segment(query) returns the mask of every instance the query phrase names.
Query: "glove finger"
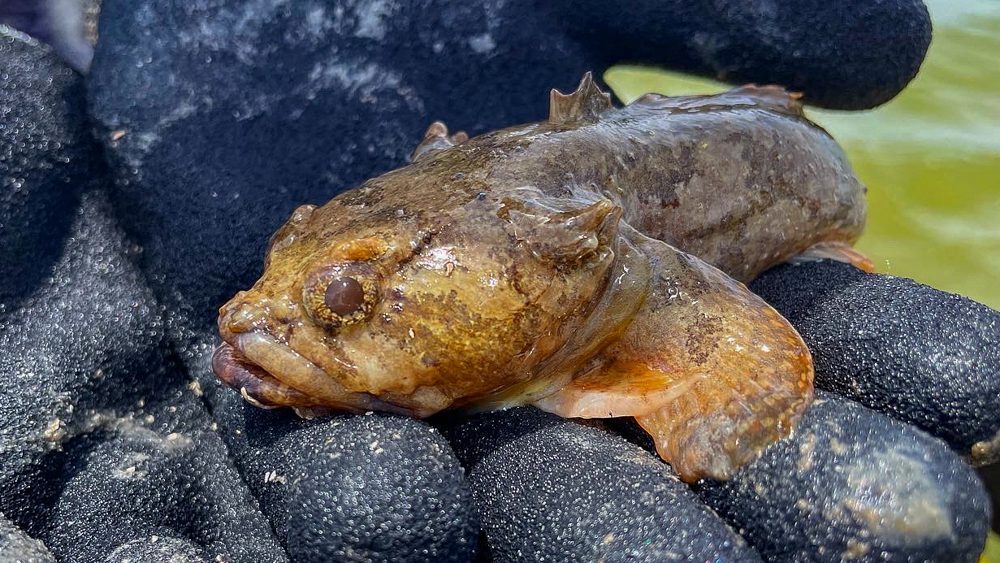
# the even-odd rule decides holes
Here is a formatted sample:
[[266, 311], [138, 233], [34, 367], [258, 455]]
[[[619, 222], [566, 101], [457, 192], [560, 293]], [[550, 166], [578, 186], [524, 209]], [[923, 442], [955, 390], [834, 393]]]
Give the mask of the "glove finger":
[[32, 538], [4, 516], [0, 514], [0, 561], [18, 562], [23, 561], [34, 563], [56, 563], [55, 559], [45, 545], [40, 541]]
[[29, 34], [51, 45], [67, 64], [82, 72], [86, 72], [92, 56], [92, 44], [94, 29], [94, 14], [99, 8], [99, 0], [81, 0], [69, 2], [58, 0], [6, 0], [0, 7], [0, 24], [4, 24]]
[[[6, 34], [0, 46], [6, 76], [16, 88], [2, 89], [3, 114], [16, 117], [0, 139], [2, 176], [16, 179], [15, 190], [4, 190], [1, 211], [18, 233], [2, 230], [2, 260], [13, 264], [15, 276], [0, 281], [4, 304], [11, 307], [0, 312], [0, 373], [4, 373], [6, 394], [0, 404], [4, 454], [0, 459], [0, 510], [30, 533], [44, 540], [62, 561], [97, 561], [118, 546], [153, 528], [169, 527], [237, 560], [282, 559], [262, 517], [254, 508], [218, 437], [207, 430], [211, 420], [170, 359], [159, 307], [133, 262], [136, 252], [113, 220], [110, 205], [101, 189], [105, 178], [95, 165], [100, 153], [86, 132], [81, 80], [57, 63], [44, 46]], [[245, 546], [242, 536], [260, 534], [263, 540]], [[80, 191], [91, 182], [78, 207]], [[197, 517], [190, 516], [196, 501]]]
[[833, 561], [874, 558], [884, 561], [975, 561], [983, 547], [989, 526], [989, 500], [974, 471], [940, 441], [913, 428], [831, 394], [821, 392], [791, 437], [769, 447], [760, 458], [744, 467], [728, 482], [703, 482], [698, 495], [730, 523], [769, 561], [790, 561], [809, 553], [812, 561]]
[[105, 563], [209, 563], [210, 559], [206, 553], [198, 547], [184, 540], [170, 537], [155, 536], [133, 540], [117, 548], [105, 559]]
[[469, 471], [469, 480], [481, 519], [489, 556], [496, 561], [543, 560], [582, 561], [632, 559], [655, 562], [682, 554], [693, 560], [758, 561], [758, 556], [684, 485], [670, 468], [650, 454], [608, 432], [528, 407], [478, 416], [446, 426], [445, 432]]
[[920, 428], [948, 442], [951, 447], [977, 465], [997, 461], [1000, 448], [1000, 312], [963, 297], [942, 292], [907, 279], [866, 273], [840, 262], [824, 261], [774, 267], [749, 286], [777, 309], [795, 326], [811, 349], [816, 366], [815, 386], [837, 393]]
[[[179, 544], [160, 548], [180, 558], [195, 545], [209, 555], [208, 559], [223, 558], [232, 562], [287, 561], [264, 518], [228, 457], [220, 437], [209, 429], [210, 421], [201, 402], [187, 394], [176, 400], [144, 407], [142, 414], [105, 421], [102, 429], [73, 439], [64, 444], [66, 463], [61, 469], [65, 482], [54, 506], [46, 542], [66, 562], [96, 562], [119, 551], [121, 545], [154, 537], [184, 538]], [[140, 550], [141, 546], [134, 545], [125, 551]]]
[[234, 561], [279, 560], [285, 559], [230, 460], [200, 399], [194, 395], [169, 355], [157, 304], [131, 261], [128, 243], [111, 218], [110, 207], [101, 191], [85, 193], [60, 259], [53, 268], [51, 280], [25, 300], [24, 306], [5, 318], [0, 331], [0, 370], [13, 378], [0, 413], [11, 441], [5, 446], [0, 478], [2, 511], [43, 539], [60, 561], [97, 561], [127, 541], [152, 534], [179, 535], [196, 543], [214, 555], [224, 555]]
[[559, 20], [589, 48], [612, 57], [612, 62], [631, 62], [672, 67], [736, 83], [779, 84], [804, 93], [807, 102], [838, 109], [866, 109], [885, 102], [897, 94], [917, 73], [931, 40], [931, 22], [926, 7], [918, 0], [824, 2], [820, 0], [768, 4], [765, 9], [760, 3], [737, 1], [694, 3], [683, 0], [661, 1], [568, 3]]
[[3, 265], [3, 274], [0, 278], [0, 317], [8, 315], [44, 281], [58, 257], [73, 216], [72, 211], [100, 156], [99, 146], [90, 139], [87, 129], [83, 80], [63, 63], [47, 48], [9, 28], [0, 26], [0, 63], [3, 69], [4, 82], [0, 92], [0, 110], [4, 127], [0, 135], [0, 176], [3, 182], [0, 199], [0, 261]]
[[368, 561], [466, 561], [472, 557], [478, 531], [471, 496], [461, 467], [444, 438], [433, 428], [419, 420], [374, 414], [329, 417], [308, 421], [300, 418], [288, 409], [268, 411], [248, 405], [237, 394], [224, 390], [213, 397], [216, 419], [245, 477], [291, 557], [298, 562], [362, 559]]

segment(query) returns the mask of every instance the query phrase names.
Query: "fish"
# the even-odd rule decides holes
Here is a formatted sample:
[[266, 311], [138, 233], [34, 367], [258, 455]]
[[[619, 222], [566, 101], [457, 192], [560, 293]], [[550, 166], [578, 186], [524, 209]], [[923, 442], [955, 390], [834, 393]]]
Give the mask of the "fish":
[[300, 205], [269, 242], [260, 279], [219, 308], [221, 343], [211, 359], [215, 374], [252, 404], [264, 408], [291, 407], [301, 413], [377, 411], [424, 418], [446, 410], [473, 413], [530, 405], [567, 418], [633, 417], [654, 440], [657, 453], [686, 481], [724, 480], [792, 430], [813, 399], [813, 362], [807, 346], [786, 319], [743, 285], [771, 266], [788, 261], [834, 258], [870, 270], [871, 262], [851, 247], [863, 230], [866, 216], [865, 189], [832, 136], [805, 118], [798, 96], [779, 87], [747, 85], [717, 95], [668, 97], [651, 93], [618, 108], [587, 73], [574, 93], [551, 90], [548, 119], [470, 137], [435, 121], [404, 166], [371, 179], [321, 205]]

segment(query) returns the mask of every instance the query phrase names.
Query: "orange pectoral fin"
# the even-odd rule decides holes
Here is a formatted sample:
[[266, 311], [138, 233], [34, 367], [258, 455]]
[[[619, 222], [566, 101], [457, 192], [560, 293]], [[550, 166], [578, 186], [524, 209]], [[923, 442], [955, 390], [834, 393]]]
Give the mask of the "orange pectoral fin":
[[688, 483], [704, 477], [727, 480], [740, 466], [755, 458], [764, 447], [787, 435], [812, 399], [813, 368], [810, 353], [794, 328], [770, 306], [743, 286], [708, 264], [658, 241], [647, 239], [637, 241], [653, 265], [653, 290], [622, 338], [605, 349], [592, 368], [559, 391], [534, 403], [540, 408], [563, 416], [594, 418], [632, 415], [654, 439], [658, 452]]

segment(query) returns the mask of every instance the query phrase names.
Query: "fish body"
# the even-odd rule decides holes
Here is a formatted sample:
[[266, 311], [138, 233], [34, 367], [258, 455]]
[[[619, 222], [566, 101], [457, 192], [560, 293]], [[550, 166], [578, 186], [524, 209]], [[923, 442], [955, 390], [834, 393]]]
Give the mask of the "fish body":
[[686, 479], [725, 478], [771, 442], [788, 433], [812, 397], [812, 361], [804, 344], [786, 320], [741, 285], [768, 267], [807, 253], [861, 260], [848, 246], [859, 236], [865, 221], [864, 191], [834, 140], [804, 117], [796, 100], [779, 88], [748, 86], [715, 96], [687, 97], [647, 96], [618, 109], [587, 75], [574, 94], [551, 93], [550, 119], [468, 138], [435, 123], [415, 151], [412, 164], [372, 179], [321, 206], [302, 205], [271, 239], [261, 279], [220, 308], [219, 328], [224, 342], [212, 361], [217, 375], [257, 405], [356, 411], [378, 410], [426, 417], [446, 409], [487, 410], [530, 404], [569, 417], [634, 416], [654, 438], [659, 452]]

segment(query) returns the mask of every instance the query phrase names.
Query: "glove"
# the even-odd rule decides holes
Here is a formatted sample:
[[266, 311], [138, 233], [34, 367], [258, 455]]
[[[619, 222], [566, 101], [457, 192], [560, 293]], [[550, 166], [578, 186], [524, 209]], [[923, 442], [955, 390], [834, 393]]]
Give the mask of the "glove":
[[[413, 420], [376, 414], [304, 421], [282, 411], [261, 411], [218, 385], [208, 368], [216, 306], [257, 277], [266, 240], [298, 203], [326, 201], [339, 190], [401, 163], [431, 119], [440, 117], [474, 132], [543, 117], [547, 89], [572, 85], [582, 72], [623, 60], [668, 64], [766, 81], [783, 66], [803, 81], [783, 81], [830, 105], [871, 105], [906, 84], [922, 58], [930, 28], [920, 3], [897, 2], [878, 7], [814, 6], [760, 25], [758, 11], [734, 3], [722, 11], [648, 2], [625, 10], [604, 6], [494, 7], [490, 4], [340, 7], [312, 3], [136, 2], [104, 0], [98, 49], [84, 104], [80, 82], [41, 47], [5, 35], [0, 60], [13, 77], [0, 106], [17, 126], [4, 145], [25, 151], [2, 163], [5, 177], [30, 179], [3, 195], [0, 220], [25, 227], [0, 234], [5, 261], [24, 270], [1, 281], [0, 364], [12, 383], [0, 404], [7, 456], [0, 463], [0, 511], [18, 528], [2, 527], [11, 547], [36, 537], [63, 561], [167, 560], [171, 556], [192, 561], [467, 560], [475, 555], [500, 559], [631, 557], [655, 561], [670, 553], [750, 559], [787, 559], [802, 551], [817, 559], [884, 554], [886, 559], [975, 558], [988, 525], [987, 499], [973, 473], [944, 443], [837, 395], [823, 395], [792, 438], [778, 443], [729, 482], [687, 489], [618, 424], [603, 427], [556, 419], [527, 408], [469, 419]], [[949, 411], [933, 423], [905, 419], [944, 438], [962, 456], [997, 432], [997, 312], [966, 302], [962, 310], [942, 306], [924, 320], [952, 319], [948, 332], [908, 333], [917, 351], [946, 349], [955, 335], [982, 337], [983, 347], [966, 350], [946, 388], [982, 399], [959, 424]], [[683, 48], [612, 53], [610, 40], [638, 21], [645, 47], [671, 36], [671, 45], [745, 44], [747, 51]], [[932, 352], [900, 364], [891, 330], [857, 356], [877, 365], [930, 366]], [[827, 10], [864, 14], [872, 42], [844, 42], [846, 30], [805, 24], [838, 21]], [[779, 29], [827, 47], [807, 66], [773, 37]], [[823, 90], [820, 69], [850, 69], [865, 77]], [[781, 291], [804, 295], [828, 281], [821, 276], [790, 282]], [[820, 310], [833, 331], [844, 304], [830, 297]], [[929, 391], [906, 400], [930, 413], [941, 395]], [[925, 307], [950, 301], [946, 295], [923, 288]], [[903, 369], [864, 378], [877, 390]], [[860, 287], [902, 292], [882, 276]], [[81, 134], [92, 119], [101, 147]], [[903, 39], [880, 58], [894, 29]], [[819, 344], [800, 326], [820, 364]], [[933, 375], [917, 370], [906, 376], [920, 382]], [[896, 314], [886, 305], [876, 321]], [[976, 385], [960, 392], [963, 377]]]
[[100, 7], [100, 0], [6, 0], [0, 8], [0, 25], [7, 25], [11, 27], [49, 44], [62, 59], [73, 68], [85, 72], [89, 66], [93, 52], [92, 42], [96, 33], [96, 15]]

